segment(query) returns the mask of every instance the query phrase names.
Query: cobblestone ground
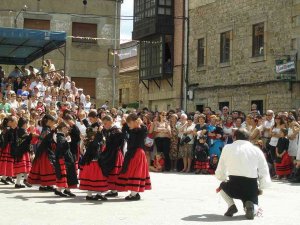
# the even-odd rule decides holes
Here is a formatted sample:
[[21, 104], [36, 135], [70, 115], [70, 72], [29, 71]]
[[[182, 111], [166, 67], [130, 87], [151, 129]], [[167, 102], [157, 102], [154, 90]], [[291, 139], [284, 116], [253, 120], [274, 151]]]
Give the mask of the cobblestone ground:
[[241, 203], [237, 201], [239, 212], [236, 217], [230, 218], [226, 218], [222, 216], [227, 207], [215, 190], [218, 185], [218, 181], [212, 176], [191, 175], [173, 174], [169, 173], [163, 174], [153, 174], [152, 172], [151, 177], [153, 185], [153, 190], [142, 194], [142, 200], [138, 202], [125, 202], [122, 198], [126, 196], [126, 193], [121, 193], [119, 198], [113, 199], [106, 202], [85, 202], [85, 193], [80, 191], [74, 191], [77, 195], [76, 199], [66, 198], [59, 198], [50, 193], [42, 193], [38, 191], [36, 187], [29, 189], [16, 190], [11, 186], [0, 185], [0, 204], [1, 220], [0, 224], [7, 225], [94, 225], [98, 224], [125, 225], [139, 224], [143, 225], [200, 224], [277, 224], [275, 225], [283, 224], [287, 225], [299, 224], [300, 218], [300, 186], [279, 182], [274, 182], [271, 188], [265, 191], [264, 195], [260, 199], [260, 204], [263, 210], [263, 217], [257, 218], [253, 221], [245, 220]]

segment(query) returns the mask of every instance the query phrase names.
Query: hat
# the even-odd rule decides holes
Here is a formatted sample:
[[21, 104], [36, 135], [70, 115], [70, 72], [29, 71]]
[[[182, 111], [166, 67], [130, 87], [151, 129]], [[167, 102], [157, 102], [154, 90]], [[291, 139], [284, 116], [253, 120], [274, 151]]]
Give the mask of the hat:
[[79, 88], [78, 91], [83, 91], [83, 89], [81, 88]]

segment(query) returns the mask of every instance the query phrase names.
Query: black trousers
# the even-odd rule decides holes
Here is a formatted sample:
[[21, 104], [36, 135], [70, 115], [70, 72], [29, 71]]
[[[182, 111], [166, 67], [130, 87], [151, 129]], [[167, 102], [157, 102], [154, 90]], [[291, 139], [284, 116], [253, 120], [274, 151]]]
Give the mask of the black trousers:
[[170, 170], [170, 159], [169, 155], [170, 149], [170, 138], [162, 137], [157, 137], [156, 139], [155, 137], [155, 142], [157, 149], [158, 152], [162, 152], [164, 154], [165, 160], [165, 170], [168, 171]]
[[258, 187], [257, 178], [250, 178], [238, 176], [229, 176], [229, 181], [221, 183], [220, 187], [226, 194], [232, 198], [236, 199], [240, 199], [244, 204], [246, 201], [250, 201], [257, 205], [258, 205]]

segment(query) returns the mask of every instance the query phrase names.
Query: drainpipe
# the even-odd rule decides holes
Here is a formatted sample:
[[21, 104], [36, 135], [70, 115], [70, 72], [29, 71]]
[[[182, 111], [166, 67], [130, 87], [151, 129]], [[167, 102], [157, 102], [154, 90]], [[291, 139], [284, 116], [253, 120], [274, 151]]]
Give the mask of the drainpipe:
[[184, 11], [185, 9], [184, 18], [184, 57], [184, 74], [183, 93], [183, 110], [186, 111], [187, 111], [187, 97], [188, 79], [188, 49], [189, 39], [188, 41], [189, 35], [189, 30], [188, 32], [189, 24], [188, 14], [189, 6], [189, 0], [185, 0], [185, 6]]

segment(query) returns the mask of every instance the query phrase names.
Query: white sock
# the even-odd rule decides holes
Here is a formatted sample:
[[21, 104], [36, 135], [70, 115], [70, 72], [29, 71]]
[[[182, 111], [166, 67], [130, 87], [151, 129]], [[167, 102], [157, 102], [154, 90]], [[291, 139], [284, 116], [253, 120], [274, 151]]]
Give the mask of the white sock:
[[2, 179], [5, 180], [7, 179], [7, 176], [2, 176]]
[[92, 191], [88, 191], [87, 194], [87, 196], [92, 197]]
[[24, 179], [27, 180], [28, 178], [28, 174], [24, 173], [23, 176], [24, 174]]
[[222, 189], [220, 192], [220, 193], [225, 202], [228, 204], [228, 208], [232, 206], [233, 204], [234, 206], [234, 202], [233, 199], [226, 194]]
[[102, 196], [102, 192], [97, 192], [98, 195]]
[[254, 215], [257, 215], [259, 210], [259, 206], [255, 204], [254, 205]]
[[111, 190], [112, 193], [117, 193], [117, 191], [115, 190]]
[[62, 190], [62, 188], [61, 187], [57, 187], [57, 191], [61, 192]]
[[64, 189], [69, 192], [70, 192], [72, 191], [68, 188]]
[[22, 173], [17, 175], [16, 184], [19, 185], [20, 185], [22, 177], [23, 177], [23, 174]]
[[131, 195], [130, 193], [131, 196], [135, 196], [138, 192], [131, 191]]

